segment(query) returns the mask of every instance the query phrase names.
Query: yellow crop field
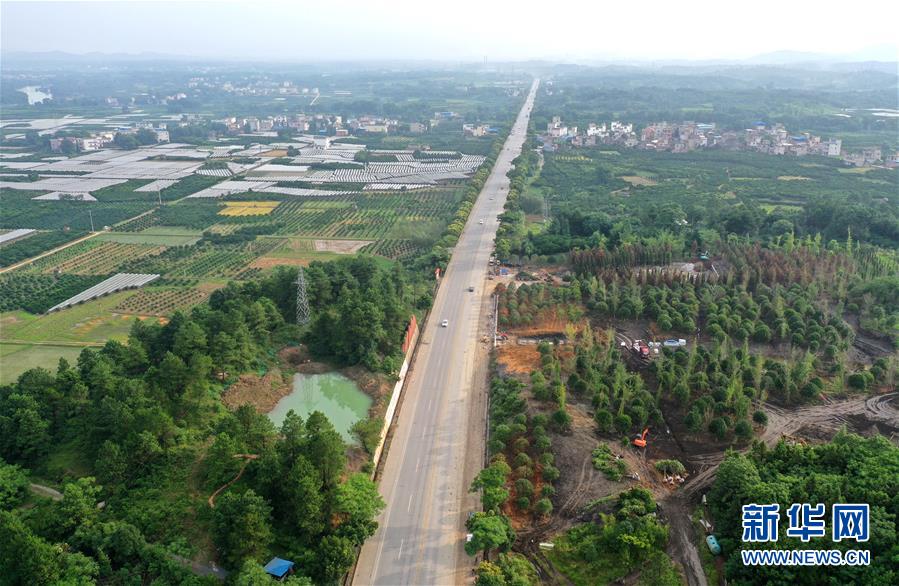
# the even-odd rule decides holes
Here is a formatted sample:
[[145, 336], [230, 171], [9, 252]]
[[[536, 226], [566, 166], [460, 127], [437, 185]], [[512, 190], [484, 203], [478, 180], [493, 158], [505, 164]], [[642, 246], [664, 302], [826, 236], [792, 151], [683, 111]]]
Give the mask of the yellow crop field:
[[243, 216], [266, 215], [270, 214], [280, 203], [279, 201], [236, 201], [234, 202], [224, 202], [226, 207], [219, 212], [219, 215], [228, 216]]

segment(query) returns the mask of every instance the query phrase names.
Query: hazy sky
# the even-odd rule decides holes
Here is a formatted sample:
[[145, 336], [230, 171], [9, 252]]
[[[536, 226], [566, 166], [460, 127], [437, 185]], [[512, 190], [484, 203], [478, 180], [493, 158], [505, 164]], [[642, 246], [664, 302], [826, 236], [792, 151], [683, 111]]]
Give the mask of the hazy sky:
[[740, 58], [777, 50], [852, 53], [875, 45], [897, 45], [898, 3], [894, 0], [875, 0], [849, 5], [832, 0], [516, 0], [404, 0], [388, 1], [364, 0], [168, 2], [14, 2], [0, 1], [2, 51], [47, 51], [127, 53], [155, 52], [202, 57], [239, 58], [275, 58], [292, 61], [377, 59], [501, 60], [539, 58], [560, 59], [629, 58]]

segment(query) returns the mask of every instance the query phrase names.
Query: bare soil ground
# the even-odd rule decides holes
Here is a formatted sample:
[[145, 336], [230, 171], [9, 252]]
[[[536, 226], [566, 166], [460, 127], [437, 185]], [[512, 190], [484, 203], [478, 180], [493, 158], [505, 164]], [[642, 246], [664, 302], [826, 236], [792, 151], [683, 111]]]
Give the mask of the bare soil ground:
[[891, 343], [888, 337], [863, 329], [860, 324], [859, 316], [854, 314], [847, 314], [845, 317], [846, 322], [851, 326], [855, 333], [855, 337], [853, 344], [848, 353], [850, 362], [855, 362], [856, 364], [871, 365], [876, 359], [894, 354], [894, 352], [891, 348]]
[[[572, 418], [572, 428], [570, 433], [563, 436], [553, 434], [553, 450], [556, 460], [556, 466], [563, 472], [556, 486], [555, 509], [554, 513], [572, 522], [581, 508], [591, 501], [620, 492], [628, 488], [631, 481], [623, 480], [618, 482], [606, 479], [603, 473], [594, 468], [592, 462], [592, 453], [599, 443], [599, 439], [595, 432], [596, 424], [584, 406], [570, 402], [567, 409]], [[621, 450], [616, 446], [612, 449], [624, 457], [630, 469], [634, 469], [635, 462], [628, 450]]]
[[300, 266], [307, 267], [312, 259], [296, 258], [264, 257], [260, 257], [253, 261], [248, 268], [255, 268], [266, 269], [281, 266]]
[[352, 254], [357, 252], [365, 246], [373, 242], [369, 240], [314, 240], [314, 250], [322, 252], [331, 252], [341, 254]]
[[512, 341], [508, 341], [498, 348], [497, 347], [496, 356], [497, 363], [504, 374], [513, 375], [527, 375], [539, 366], [540, 356], [535, 345], [520, 345]]
[[657, 181], [644, 177], [635, 175], [633, 176], [620, 176], [619, 178], [633, 185], [638, 186], [654, 186], [658, 184]]
[[544, 314], [542, 318], [527, 326], [501, 327], [504, 331], [520, 336], [535, 336], [559, 334], [565, 331], [565, 327], [569, 322], [566, 315], [555, 312]]
[[258, 412], [265, 413], [271, 411], [280, 399], [290, 393], [291, 386], [288, 378], [286, 381], [279, 369], [271, 369], [263, 377], [253, 374], [244, 374], [223, 393], [222, 398], [223, 403], [230, 409], [236, 409], [242, 405], [249, 404], [255, 407]]

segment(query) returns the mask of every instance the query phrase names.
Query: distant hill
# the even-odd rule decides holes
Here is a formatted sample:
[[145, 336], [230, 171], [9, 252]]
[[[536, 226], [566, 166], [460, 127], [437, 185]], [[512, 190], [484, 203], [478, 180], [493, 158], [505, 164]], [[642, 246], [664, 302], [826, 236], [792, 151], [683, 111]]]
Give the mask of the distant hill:
[[836, 63], [859, 62], [878, 62], [896, 63], [899, 59], [899, 48], [895, 45], [878, 45], [869, 47], [850, 53], [835, 54], [784, 50], [765, 53], [754, 56], [743, 61], [744, 63], [786, 65], [805, 63]]

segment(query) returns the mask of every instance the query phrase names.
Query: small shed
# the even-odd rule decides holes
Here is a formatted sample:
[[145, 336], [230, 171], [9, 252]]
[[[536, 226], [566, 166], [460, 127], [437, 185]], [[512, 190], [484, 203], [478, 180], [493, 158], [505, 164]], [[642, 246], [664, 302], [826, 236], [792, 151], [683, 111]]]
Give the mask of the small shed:
[[293, 572], [294, 562], [275, 557], [264, 566], [265, 572], [280, 581]]

